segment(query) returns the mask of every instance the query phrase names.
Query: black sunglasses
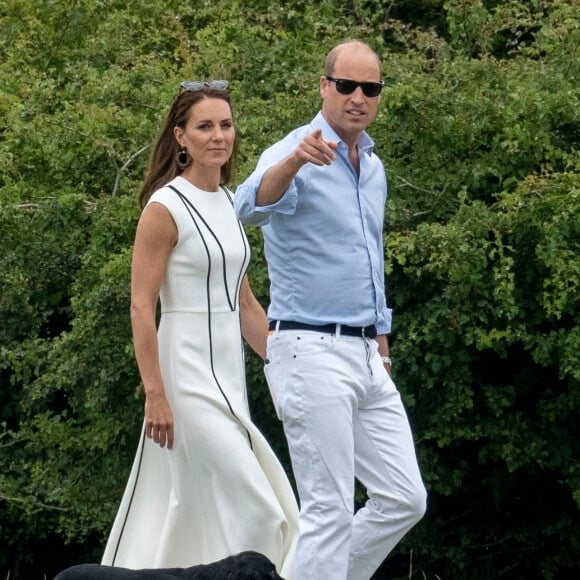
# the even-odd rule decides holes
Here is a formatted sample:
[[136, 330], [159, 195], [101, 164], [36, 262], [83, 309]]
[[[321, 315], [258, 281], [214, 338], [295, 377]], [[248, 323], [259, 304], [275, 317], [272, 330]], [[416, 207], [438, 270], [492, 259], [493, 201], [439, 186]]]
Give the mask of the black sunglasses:
[[180, 88], [193, 92], [199, 91], [206, 87], [217, 90], [227, 90], [229, 86], [228, 81], [224, 80], [211, 80], [207, 81], [185, 81], [180, 83]]
[[358, 82], [353, 80], [337, 79], [327, 75], [324, 76], [327, 80], [335, 83], [337, 92], [341, 94], [350, 95], [360, 86], [364, 95], [367, 97], [377, 97], [380, 93], [384, 85], [384, 81], [376, 82]]

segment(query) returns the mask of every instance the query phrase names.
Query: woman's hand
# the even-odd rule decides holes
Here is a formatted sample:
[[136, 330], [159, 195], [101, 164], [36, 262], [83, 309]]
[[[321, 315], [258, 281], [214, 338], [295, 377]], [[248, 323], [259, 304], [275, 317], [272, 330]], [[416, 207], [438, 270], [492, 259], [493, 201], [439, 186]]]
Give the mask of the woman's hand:
[[162, 448], [166, 445], [169, 450], [173, 447], [174, 439], [174, 427], [172, 411], [166, 397], [157, 395], [159, 396], [147, 396], [145, 404], [146, 436], [151, 439]]

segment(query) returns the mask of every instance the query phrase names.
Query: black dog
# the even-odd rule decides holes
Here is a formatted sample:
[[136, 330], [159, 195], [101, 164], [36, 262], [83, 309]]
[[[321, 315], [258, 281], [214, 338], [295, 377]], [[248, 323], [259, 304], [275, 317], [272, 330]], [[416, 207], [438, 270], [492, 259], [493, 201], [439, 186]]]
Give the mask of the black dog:
[[66, 569], [58, 574], [53, 580], [178, 580], [284, 580], [278, 574], [273, 563], [265, 556], [259, 553], [251, 551], [246, 551], [206, 565], [198, 565], [187, 568], [167, 568], [131, 570], [131, 569], [93, 564], [79, 564]]

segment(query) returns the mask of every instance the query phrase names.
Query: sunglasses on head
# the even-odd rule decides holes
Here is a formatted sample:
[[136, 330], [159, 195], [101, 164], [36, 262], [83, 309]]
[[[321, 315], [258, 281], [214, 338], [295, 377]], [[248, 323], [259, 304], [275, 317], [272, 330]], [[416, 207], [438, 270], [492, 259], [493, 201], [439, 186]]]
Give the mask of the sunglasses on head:
[[227, 90], [229, 86], [228, 81], [224, 80], [211, 80], [207, 81], [185, 81], [180, 83], [180, 88], [193, 92], [199, 91], [206, 87], [217, 90]]
[[350, 95], [360, 86], [364, 95], [367, 97], [377, 97], [380, 93], [384, 85], [384, 81], [376, 82], [358, 82], [353, 80], [337, 79], [327, 75], [324, 76], [327, 80], [335, 83], [337, 92], [341, 94]]

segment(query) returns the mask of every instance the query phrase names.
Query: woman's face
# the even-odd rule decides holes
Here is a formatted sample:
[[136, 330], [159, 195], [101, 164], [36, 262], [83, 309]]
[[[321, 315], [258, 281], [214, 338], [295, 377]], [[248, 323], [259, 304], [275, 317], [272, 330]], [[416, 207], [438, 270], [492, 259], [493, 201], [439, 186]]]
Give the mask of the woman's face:
[[230, 105], [225, 100], [218, 98], [204, 98], [191, 107], [188, 121], [183, 129], [175, 126], [174, 133], [176, 138], [181, 147], [186, 147], [189, 154], [193, 161], [193, 165], [199, 167], [220, 168], [231, 158], [235, 137], [235, 132]]

